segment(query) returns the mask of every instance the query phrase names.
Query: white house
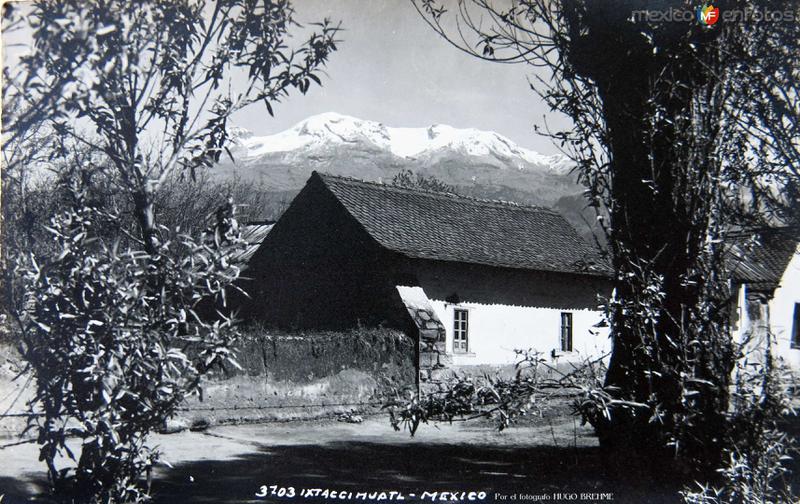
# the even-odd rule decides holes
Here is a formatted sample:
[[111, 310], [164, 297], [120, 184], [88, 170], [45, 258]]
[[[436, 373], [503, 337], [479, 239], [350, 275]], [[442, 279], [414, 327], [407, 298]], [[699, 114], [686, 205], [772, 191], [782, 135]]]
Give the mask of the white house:
[[[608, 328], [600, 326], [599, 298], [611, 295], [609, 270], [596, 251], [557, 213], [549, 209], [373, 183], [315, 172], [274, 227], [261, 226], [248, 254], [254, 252], [242, 287], [251, 294], [241, 315], [286, 328], [318, 328], [341, 329], [362, 325], [386, 325], [402, 329], [420, 338], [419, 365], [423, 375], [432, 368], [514, 364], [516, 349], [539, 351], [545, 358], [559, 362], [597, 357], [610, 351]], [[768, 327], [777, 339], [776, 354], [800, 371], [800, 259], [797, 239], [780, 228], [738, 236], [730, 245], [731, 280], [736, 299], [731, 311], [736, 341], [749, 341], [750, 348], [762, 349]]]
[[398, 187], [315, 173], [253, 254], [248, 273], [251, 280], [242, 285], [251, 295], [245, 315], [289, 328], [349, 328], [360, 324], [396, 326], [420, 337], [419, 365], [423, 370], [437, 364], [447, 366], [498, 365], [515, 363], [515, 349], [532, 349], [560, 362], [604, 354], [609, 348], [607, 329], [595, 327], [601, 320], [598, 297], [610, 294], [609, 270], [593, 246], [584, 241], [560, 214], [546, 208], [475, 199], [451, 194]]
[[767, 334], [771, 334], [773, 339], [773, 352], [795, 371], [800, 371], [800, 248], [797, 235], [787, 228], [776, 228], [750, 233], [744, 233], [734, 239], [730, 248], [729, 260], [731, 264], [733, 289], [736, 296], [736, 309], [732, 310], [734, 335], [735, 340], [746, 344], [747, 348], [755, 352], [754, 358], [759, 358], [759, 354], [765, 347]]

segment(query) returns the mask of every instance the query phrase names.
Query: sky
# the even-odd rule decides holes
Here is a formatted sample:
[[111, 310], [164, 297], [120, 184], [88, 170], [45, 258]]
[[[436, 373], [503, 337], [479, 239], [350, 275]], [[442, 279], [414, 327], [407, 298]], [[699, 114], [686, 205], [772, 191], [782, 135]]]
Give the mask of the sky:
[[522, 65], [506, 65], [486, 62], [462, 53], [448, 44], [425, 24], [409, 0], [295, 0], [297, 19], [302, 22], [315, 22], [327, 17], [342, 23], [339, 50], [331, 55], [321, 87], [315, 86], [304, 96], [296, 93], [274, 108], [276, 118], [269, 117], [263, 107], [256, 105], [239, 113], [233, 121], [257, 135], [273, 134], [284, 130], [312, 115], [331, 111], [363, 119], [377, 121], [392, 127], [423, 127], [435, 124], [494, 131], [511, 139], [521, 146], [546, 154], [556, 154], [558, 150], [551, 140], [534, 132], [534, 124], [544, 125], [545, 117], [551, 129], [564, 128], [568, 121], [552, 112], [530, 88], [527, 79], [533, 69]]
[[[560, 152], [549, 137], [535, 134], [534, 125], [547, 126], [554, 131], [568, 127], [570, 121], [551, 111], [530, 88], [528, 78], [533, 75], [533, 67], [486, 62], [463, 53], [450, 45], [430, 28], [419, 15], [410, 0], [294, 0], [296, 19], [302, 23], [312, 23], [327, 18], [341, 22], [340, 44], [329, 60], [321, 87], [314, 85], [305, 96], [296, 91], [274, 107], [275, 117], [270, 117], [263, 106], [255, 104], [233, 116], [233, 124], [250, 130], [257, 136], [278, 133], [313, 115], [334, 112], [381, 123], [391, 127], [425, 127], [435, 124], [494, 131], [509, 138], [521, 146], [548, 155]], [[24, 30], [4, 37], [6, 64], [13, 60], [14, 42], [27, 45], [30, 32]], [[298, 31], [298, 37], [288, 40], [289, 45], [302, 43], [302, 36], [310, 27]]]

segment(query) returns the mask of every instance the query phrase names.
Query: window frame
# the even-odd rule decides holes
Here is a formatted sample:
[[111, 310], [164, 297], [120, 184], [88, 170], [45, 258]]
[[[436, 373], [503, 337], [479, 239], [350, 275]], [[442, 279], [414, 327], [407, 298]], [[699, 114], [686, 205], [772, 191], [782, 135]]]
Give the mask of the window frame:
[[560, 330], [559, 339], [561, 352], [572, 352], [574, 347], [574, 342], [573, 338], [574, 332], [574, 320], [572, 312], [561, 312], [560, 317]]
[[[453, 341], [452, 348], [454, 353], [464, 354], [469, 353], [470, 348], [469, 339], [469, 310], [462, 308], [454, 308], [453, 315]], [[460, 347], [459, 343], [463, 342], [463, 347]], [[459, 323], [463, 325], [463, 327], [459, 327]], [[460, 319], [459, 314], [464, 317]]]
[[790, 345], [791, 349], [800, 349], [800, 302], [794, 302], [793, 322]]

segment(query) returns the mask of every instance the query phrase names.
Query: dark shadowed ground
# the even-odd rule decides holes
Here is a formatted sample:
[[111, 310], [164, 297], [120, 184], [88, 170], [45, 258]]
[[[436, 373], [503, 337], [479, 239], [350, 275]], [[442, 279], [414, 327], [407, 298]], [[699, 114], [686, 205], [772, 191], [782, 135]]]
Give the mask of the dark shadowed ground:
[[[361, 492], [397, 491], [413, 502], [432, 501], [423, 497], [423, 492], [486, 492], [489, 503], [505, 500], [497, 494], [524, 496], [525, 500], [541, 499], [558, 500], [557, 494], [579, 494], [573, 502], [602, 502], [599, 495], [580, 498], [581, 494], [607, 493], [614, 502], [677, 502], [674, 496], [638, 482], [633, 485], [611, 483], [603, 477], [597, 448], [537, 448], [523, 451], [484, 445], [467, 446], [437, 445], [430, 447], [368, 442], [348, 442], [342, 441], [323, 446], [305, 445], [262, 450], [221, 464], [207, 461], [187, 464], [170, 473], [160, 484], [156, 497], [158, 502], [257, 502], [261, 500], [276, 502], [292, 500], [279, 498], [259, 499], [252, 497], [260, 483], [297, 488], [315, 488]], [[203, 481], [189, 481], [190, 475], [202, 475]], [[324, 502], [321, 498], [300, 499], [309, 502]]]
[[[601, 456], [590, 430], [564, 418], [520, 426], [499, 433], [490, 423], [459, 423], [422, 426], [416, 437], [392, 431], [385, 416], [376, 416], [359, 425], [334, 422], [297, 422], [276, 424], [218, 427], [205, 432], [155, 436], [153, 442], [160, 445], [173, 468], [163, 467], [157, 473], [153, 486], [156, 503], [277, 502], [377, 502], [381, 492], [402, 492], [406, 502], [434, 502], [430, 493], [436, 492], [436, 502], [441, 502], [441, 492], [487, 492], [485, 502], [670, 503], [679, 501], [677, 495], [640, 478], [634, 468], [622, 478], [612, 478], [603, 472]], [[34, 445], [25, 445], [0, 451], [0, 493], [7, 494], [2, 503], [39, 501], [44, 482]], [[261, 486], [293, 487], [297, 495], [305, 489], [335, 490], [337, 498], [257, 496]], [[358, 492], [378, 492], [373, 500], [357, 500]], [[344, 490], [346, 499], [338, 498]]]

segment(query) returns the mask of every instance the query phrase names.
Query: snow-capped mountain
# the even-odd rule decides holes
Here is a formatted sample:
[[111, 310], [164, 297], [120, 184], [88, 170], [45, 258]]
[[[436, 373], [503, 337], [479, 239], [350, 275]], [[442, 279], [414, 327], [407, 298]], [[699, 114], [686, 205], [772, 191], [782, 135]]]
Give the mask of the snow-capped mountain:
[[219, 177], [237, 177], [241, 180], [259, 184], [264, 190], [290, 197], [303, 186], [313, 170], [387, 183], [400, 171], [408, 169], [426, 176], [432, 175], [456, 188], [459, 193], [482, 198], [507, 200], [558, 208], [565, 214], [581, 212], [582, 207], [564, 211], [565, 200], [570, 208], [582, 203], [580, 196], [582, 190], [570, 172], [572, 165], [564, 156], [546, 156], [521, 147], [497, 133], [472, 129], [459, 129], [444, 125], [415, 128], [390, 127], [381, 123], [333, 113], [326, 113], [311, 117], [282, 132], [267, 136], [256, 136], [242, 128], [234, 129], [232, 151], [235, 162], [225, 161], [213, 171]]
[[588, 213], [581, 195], [583, 191], [571, 173], [572, 163], [562, 155], [546, 156], [521, 147], [497, 133], [475, 129], [458, 129], [444, 124], [420, 128], [390, 127], [378, 122], [360, 119], [335, 113], [326, 113], [311, 117], [282, 132], [266, 136], [256, 136], [242, 128], [234, 128], [231, 149], [235, 162], [225, 161], [213, 170], [215, 176], [225, 178], [236, 177], [243, 181], [255, 183], [281, 201], [288, 201], [302, 188], [313, 170], [362, 179], [389, 183], [396, 174], [407, 169], [426, 176], [431, 175], [455, 187], [460, 194], [482, 198], [505, 200], [556, 208], [583, 233], [587, 232], [585, 221], [594, 221], [594, 216]]
[[245, 130], [236, 131], [244, 159], [251, 159], [278, 154], [292, 155], [304, 151], [373, 147], [387, 152], [399, 158], [418, 159], [454, 154], [496, 162], [501, 169], [511, 167], [521, 170], [530, 169], [530, 164], [538, 168], [563, 174], [571, 167], [562, 155], [546, 156], [518, 146], [510, 140], [496, 133], [472, 129], [458, 129], [445, 125], [435, 125], [425, 128], [402, 128], [388, 127], [380, 123], [330, 112], [310, 117], [286, 131], [269, 136], [257, 137]]

